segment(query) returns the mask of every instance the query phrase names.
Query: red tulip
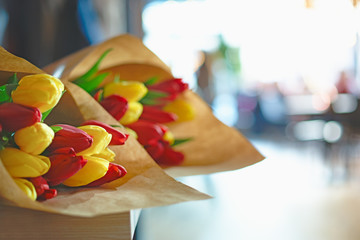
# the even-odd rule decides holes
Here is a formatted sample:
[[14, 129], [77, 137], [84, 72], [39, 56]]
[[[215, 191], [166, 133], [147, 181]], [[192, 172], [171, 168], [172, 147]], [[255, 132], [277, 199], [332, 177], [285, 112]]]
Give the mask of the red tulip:
[[177, 115], [173, 113], [166, 112], [156, 107], [144, 105], [142, 114], [140, 117], [140, 119], [149, 121], [157, 123], [168, 123], [177, 120]]
[[70, 147], [74, 149], [76, 153], [84, 150], [88, 148], [92, 145], [93, 141], [92, 137], [89, 135], [84, 131], [78, 128], [69, 125], [63, 124], [58, 124], [54, 126], [58, 126], [62, 128], [62, 129], [56, 132], [53, 140], [49, 147], [46, 149], [51, 152], [52, 152], [60, 148], [68, 148]]
[[144, 146], [145, 149], [154, 160], [155, 160], [162, 156], [163, 153], [165, 148], [163, 143], [161, 142], [163, 141], [157, 141], [157, 142], [149, 144], [149, 145]]
[[29, 178], [29, 181], [34, 185], [37, 195], [37, 200], [45, 200], [50, 199], [56, 196], [57, 194], [57, 190], [55, 189], [51, 189], [50, 190], [49, 185], [45, 179], [41, 176], [33, 178]]
[[148, 86], [148, 89], [162, 92], [165, 92], [169, 94], [169, 96], [163, 99], [170, 100], [174, 100], [178, 94], [179, 94], [188, 89], [188, 84], [183, 82], [182, 79], [178, 78], [173, 78], [175, 79], [172, 79], [165, 81], [152, 85]]
[[103, 128], [109, 133], [113, 136], [112, 137], [110, 144], [109, 142], [109, 145], [123, 145], [126, 141], [127, 140], [129, 135], [121, 132], [107, 124], [94, 120], [89, 120], [82, 123], [82, 126], [87, 125], [94, 125], [99, 126]]
[[92, 187], [99, 186], [103, 184], [108, 183], [117, 179], [123, 176], [127, 173], [126, 169], [122, 166], [114, 163], [110, 163], [109, 166], [107, 173], [102, 177], [92, 182], [85, 186]]
[[184, 154], [173, 149], [171, 147], [169, 143], [165, 141], [160, 141], [162, 142], [164, 146], [164, 150], [163, 154], [159, 157], [155, 159], [154, 159], [158, 164], [163, 165], [172, 166], [176, 165], [180, 165], [184, 160]]
[[19, 104], [13, 103], [4, 103], [0, 105], [0, 123], [2, 126], [2, 130], [10, 132], [14, 132], [22, 128], [30, 126], [37, 122], [41, 122], [42, 115], [39, 109], [37, 108], [24, 106]]
[[151, 122], [143, 120], [139, 120], [126, 126], [128, 127], [136, 132], [138, 136], [138, 139], [139, 143], [143, 145], [143, 146], [156, 143], [158, 141], [163, 138], [165, 132], [164, 131], [160, 124], [158, 124]]
[[51, 162], [51, 166], [48, 172], [43, 176], [48, 182], [49, 185], [53, 186], [57, 185], [61, 183], [79, 171], [88, 161], [81, 156], [76, 156], [76, 153], [73, 148], [66, 147], [68, 148], [64, 148], [56, 149], [49, 157]]
[[128, 102], [125, 98], [118, 95], [110, 95], [102, 100], [100, 103], [103, 107], [105, 109], [117, 120], [120, 120], [128, 109]]

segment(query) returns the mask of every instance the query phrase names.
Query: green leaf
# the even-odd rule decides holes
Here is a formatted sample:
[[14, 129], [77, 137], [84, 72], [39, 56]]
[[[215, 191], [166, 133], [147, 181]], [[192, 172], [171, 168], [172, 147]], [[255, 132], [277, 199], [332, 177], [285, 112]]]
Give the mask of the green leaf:
[[106, 56], [112, 49], [108, 49], [102, 54], [95, 64], [91, 67], [89, 71], [74, 81], [86, 81], [90, 78], [95, 74], [96, 74], [102, 61]]
[[168, 96], [168, 94], [164, 92], [156, 91], [148, 91], [148, 93], [140, 100], [140, 104], [141, 103], [145, 105], [155, 105], [160, 103], [157, 101], [159, 98], [163, 98]]
[[[75, 80], [74, 81], [73, 83], [77, 84], [79, 86], [89, 93], [95, 89], [104, 79], [103, 74], [97, 75], [99, 76], [94, 76], [98, 71], [100, 64], [105, 57], [112, 49], [108, 49], [102, 54], [95, 64], [91, 67], [89, 71]], [[85, 86], [89, 84], [90, 84], [90, 88]], [[101, 76], [103, 77], [98, 77]]]
[[148, 91], [148, 92], [145, 97], [150, 98], [160, 98], [167, 97], [169, 94], [165, 92], [155, 91]]
[[18, 80], [17, 75], [15, 72], [8, 80], [8, 84], [18, 84], [19, 78]]
[[194, 138], [185, 138], [183, 139], [175, 139], [174, 143], [170, 146], [174, 146], [185, 143], [192, 140]]
[[102, 82], [109, 74], [110, 73], [103, 73], [98, 75], [86, 82], [84, 82], [77, 84], [79, 86], [87, 92], [91, 94]]
[[116, 127], [123, 128], [123, 126], [119, 125], [109, 125], [112, 127]]
[[43, 113], [42, 114], [42, 120], [41, 120], [43, 123], [46, 118], [51, 112], [53, 108], [51, 109], [50, 109], [47, 111]]
[[158, 81], [158, 77], [153, 77], [149, 79], [144, 82], [145, 86], [150, 86], [154, 84]]
[[157, 99], [148, 99], [144, 98], [139, 101], [139, 102], [144, 105], [148, 105], [150, 106], [154, 105], [158, 105], [162, 102], [155, 100]]
[[6, 90], [6, 85], [2, 85], [4, 86], [0, 86], [0, 102], [8, 102], [10, 100], [10, 96], [8, 94]]
[[0, 87], [0, 102], [11, 102], [11, 92], [17, 88], [18, 84], [6, 84], [1, 86]]
[[58, 126], [50, 126], [50, 127], [54, 132], [55, 133], [61, 130], [62, 129], [64, 129], [62, 127]]
[[11, 95], [12, 91], [13, 91], [19, 86], [18, 83], [12, 83], [10, 84], [5, 84], [7, 85], [6, 88], [7, 93], [11, 98]]

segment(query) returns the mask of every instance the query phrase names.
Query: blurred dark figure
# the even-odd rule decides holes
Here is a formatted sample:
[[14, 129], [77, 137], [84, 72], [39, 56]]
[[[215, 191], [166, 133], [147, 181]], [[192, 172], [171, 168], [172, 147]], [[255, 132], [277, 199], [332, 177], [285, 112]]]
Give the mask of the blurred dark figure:
[[51, 62], [90, 44], [82, 33], [78, 23], [77, 10], [77, 1], [71, 0], [33, 0], [29, 1], [21, 0], [3, 0], [0, 6], [7, 12], [8, 20], [3, 41], [2, 46], [15, 55], [22, 57], [39, 67], [42, 67]]

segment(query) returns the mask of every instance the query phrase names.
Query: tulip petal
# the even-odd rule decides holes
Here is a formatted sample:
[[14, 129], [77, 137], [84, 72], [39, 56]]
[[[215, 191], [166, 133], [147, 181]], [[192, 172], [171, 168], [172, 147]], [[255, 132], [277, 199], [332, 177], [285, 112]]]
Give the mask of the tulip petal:
[[14, 132], [18, 130], [32, 125], [36, 123], [41, 121], [42, 114], [38, 108], [24, 106], [16, 103], [4, 103], [0, 105], [0, 124], [2, 125], [2, 129], [9, 132]]
[[112, 138], [112, 135], [108, 133], [105, 129], [99, 126], [93, 125], [85, 125], [87, 126], [83, 126], [77, 127], [87, 133], [90, 137], [91, 136], [93, 140], [93, 144], [88, 148], [78, 153], [77, 155], [89, 155], [98, 154], [106, 148], [109, 144]]
[[86, 165], [75, 174], [63, 182], [64, 185], [72, 187], [84, 186], [104, 176], [106, 173], [108, 169], [110, 163], [106, 160], [101, 158], [90, 156], [84, 156], [84, 157], [87, 161]]
[[123, 145], [126, 141], [128, 138], [129, 134], [123, 133], [114, 128], [107, 124], [94, 120], [89, 120], [82, 123], [82, 126], [87, 125], [94, 125], [99, 126], [105, 129], [108, 133], [112, 135], [112, 138], [109, 144], [110, 145]]
[[134, 102], [138, 101], [145, 96], [148, 91], [147, 87], [142, 83], [141, 82], [133, 81], [122, 81], [118, 82], [113, 82], [109, 83], [104, 86], [104, 97], [107, 97], [111, 95], [116, 94], [125, 98], [130, 102]]
[[140, 119], [149, 121], [157, 123], [169, 123], [174, 121], [178, 118], [176, 114], [169, 112], [164, 111], [156, 107], [143, 105], [143, 111], [140, 117]]
[[113, 181], [123, 176], [127, 173], [126, 169], [122, 166], [117, 164], [111, 163], [110, 162], [108, 170], [105, 175], [101, 178], [97, 180], [92, 182], [85, 186], [92, 187], [99, 186]]
[[30, 198], [35, 201], [37, 197], [36, 189], [35, 188], [33, 184], [29, 181], [25, 179], [21, 178], [13, 178], [14, 181], [21, 190]]
[[152, 122], [142, 120], [138, 120], [138, 121], [128, 125], [129, 128], [135, 131], [138, 137], [137, 139], [141, 145], [148, 145], [152, 143], [152, 142], [156, 142], [163, 138], [164, 134], [164, 132], [159, 124], [156, 124]]
[[23, 151], [35, 155], [41, 154], [50, 144], [54, 137], [54, 131], [47, 125], [44, 123], [38, 122], [30, 126], [23, 128], [15, 132], [14, 138], [15, 142], [19, 147]]
[[103, 108], [107, 110], [116, 120], [120, 120], [124, 115], [128, 109], [129, 108], [128, 101], [124, 98], [118, 95], [110, 95], [102, 100], [100, 103]]
[[143, 111], [143, 106], [141, 103], [137, 102], [128, 102], [128, 106], [129, 106], [126, 112], [119, 122], [124, 125], [130, 124], [138, 120], [141, 115]]
[[49, 158], [51, 162], [51, 166], [48, 172], [44, 176], [50, 186], [55, 186], [60, 184], [67, 179], [77, 173], [80, 169], [84, 167], [87, 162], [88, 161], [81, 156], [77, 156], [73, 148], [61, 148], [63, 149], [58, 149], [51, 154]]
[[42, 175], [46, 173], [49, 169], [51, 164], [49, 158], [45, 156], [39, 155], [35, 156], [27, 153], [15, 148], [6, 148], [0, 151], [0, 157], [5, 167], [11, 176], [16, 177], [37, 177]]
[[80, 152], [92, 146], [93, 142], [93, 140], [91, 136], [84, 131], [76, 127], [64, 124], [58, 124], [54, 126], [58, 126], [62, 128], [62, 129], [56, 132], [53, 140], [47, 150], [51, 152], [55, 151], [56, 149], [72, 147], [75, 151], [76, 152]]
[[176, 151], [173, 149], [171, 147], [168, 143], [165, 142], [164, 145], [164, 152], [159, 158], [155, 159], [154, 159], [159, 165], [170, 166], [180, 165], [184, 160], [184, 158], [185, 158], [183, 153]]
[[53, 108], [57, 104], [61, 97], [64, 87], [63, 83], [58, 79], [50, 75], [46, 74], [37, 74], [33, 75], [28, 75], [22, 78], [19, 82], [19, 86], [12, 92], [12, 96], [13, 102], [27, 106], [39, 108], [42, 113], [47, 111]]

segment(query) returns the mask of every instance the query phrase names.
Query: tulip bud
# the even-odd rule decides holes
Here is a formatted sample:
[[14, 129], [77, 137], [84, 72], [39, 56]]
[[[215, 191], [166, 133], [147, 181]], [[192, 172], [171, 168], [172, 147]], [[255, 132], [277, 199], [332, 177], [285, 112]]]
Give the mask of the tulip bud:
[[90, 155], [97, 154], [103, 151], [109, 144], [112, 138], [112, 135], [107, 132], [104, 128], [94, 125], [85, 125], [87, 126], [83, 126], [77, 127], [82, 130], [92, 137], [93, 139], [93, 144], [88, 148], [78, 153], [77, 155]]
[[37, 74], [33, 75], [28, 75], [22, 78], [19, 82], [19, 86], [12, 92], [12, 96], [13, 102], [27, 106], [39, 108], [42, 113], [47, 111], [54, 107], [57, 104], [61, 97], [64, 89], [64, 86], [60, 80], [50, 75], [46, 74]]
[[115, 159], [116, 154], [110, 149], [109, 148], [105, 148], [104, 150], [97, 154], [93, 154], [92, 156], [101, 158], [105, 159], [110, 162], [114, 161]]
[[108, 170], [104, 176], [86, 185], [88, 187], [93, 187], [103, 185], [103, 184], [111, 182], [123, 176], [127, 173], [126, 169], [122, 166], [117, 164], [111, 163], [110, 162], [108, 169]]
[[148, 145], [144, 146], [145, 149], [151, 157], [155, 160], [159, 158], [164, 152], [165, 146], [164, 148], [164, 144], [160, 141], [156, 141], [158, 142], [154, 142]]
[[119, 120], [123, 117], [129, 106], [128, 105], [128, 101], [124, 98], [118, 95], [110, 95], [102, 100], [100, 103], [105, 110], [117, 120]]
[[89, 120], [82, 123], [83, 127], [85, 125], [94, 125], [99, 126], [105, 129], [108, 133], [112, 135], [112, 138], [110, 143], [108, 144], [111, 145], [123, 145], [126, 141], [127, 140], [129, 135], [121, 132], [107, 124], [94, 120]]
[[78, 128], [69, 125], [63, 124], [58, 124], [54, 126], [58, 126], [62, 128], [62, 129], [56, 132], [54, 138], [52, 142], [48, 148], [49, 151], [52, 152], [57, 149], [70, 147], [74, 149], [77, 153], [82, 151], [88, 148], [93, 145], [93, 140], [91, 136], [84, 131]]
[[176, 114], [178, 118], [176, 121], [177, 122], [181, 122], [193, 120], [195, 116], [195, 111], [192, 105], [185, 101], [181, 99], [177, 99], [167, 104], [163, 109], [164, 111], [169, 112]]
[[27, 153], [15, 148], [9, 148], [9, 147], [0, 151], [0, 157], [5, 167], [11, 176], [16, 177], [25, 177], [23, 178], [32, 177], [36, 177], [40, 176], [44, 174], [49, 170], [50, 166], [50, 162], [49, 158], [44, 156], [40, 155], [35, 156]]
[[28, 179], [33, 185], [35, 188], [37, 195], [37, 200], [45, 200], [50, 199], [56, 196], [57, 194], [57, 190], [55, 189], [50, 189], [50, 188], [46, 180], [41, 176], [37, 177]]
[[111, 95], [116, 94], [125, 98], [129, 102], [134, 102], [138, 101], [144, 97], [148, 91], [147, 87], [142, 83], [141, 82], [131, 81], [122, 81], [118, 82], [113, 82], [109, 83], [104, 86], [104, 97], [107, 97]]
[[63, 184], [67, 186], [74, 187], [83, 186], [88, 184], [104, 176], [108, 170], [109, 165], [109, 161], [106, 160], [101, 158], [90, 156], [84, 156], [84, 157], [87, 161], [86, 165], [75, 174], [69, 178], [64, 181]]
[[41, 154], [50, 144], [54, 137], [54, 132], [48, 125], [38, 122], [30, 126], [23, 128], [15, 132], [14, 137], [15, 142], [19, 147], [23, 151], [35, 155]]
[[135, 131], [138, 136], [137, 140], [138, 140], [140, 144], [144, 145], [148, 145], [156, 142], [163, 138], [164, 134], [164, 130], [159, 126], [161, 125], [150, 122], [142, 120], [139, 120], [127, 126], [131, 129]]
[[169, 166], [180, 165], [184, 160], [184, 154], [173, 149], [171, 147], [169, 144], [169, 143], [162, 141], [162, 142], [164, 146], [164, 151], [162, 155], [154, 160], [160, 165]]
[[169, 112], [166, 112], [156, 107], [143, 105], [143, 111], [140, 117], [140, 119], [149, 121], [157, 123], [167, 123], [175, 121], [178, 117], [173, 113]]
[[30, 126], [37, 122], [41, 122], [42, 115], [38, 108], [24, 106], [16, 103], [4, 103], [0, 105], [0, 123], [2, 126], [2, 130], [10, 132], [14, 132], [22, 128]]
[[143, 110], [143, 106], [141, 103], [137, 102], [130, 102], [128, 103], [129, 107], [124, 115], [120, 120], [119, 122], [124, 125], [130, 124], [138, 120], [141, 115]]
[[14, 181], [21, 190], [30, 198], [35, 201], [37, 197], [36, 189], [35, 188], [33, 184], [29, 181], [25, 179], [21, 178], [13, 178]]
[[182, 79], [176, 78], [174, 79], [173, 79], [165, 81], [155, 84], [148, 86], [149, 90], [152, 90], [164, 92], [168, 93], [170, 95], [169, 96], [165, 98], [168, 100], [174, 100], [177, 96], [179, 94], [188, 89], [188, 84], [183, 82]]
[[61, 183], [76, 173], [82, 168], [83, 168], [88, 161], [81, 156], [77, 156], [73, 148], [61, 148], [54, 151], [49, 157], [51, 162], [51, 166], [48, 172], [44, 176], [50, 186], [55, 186]]

